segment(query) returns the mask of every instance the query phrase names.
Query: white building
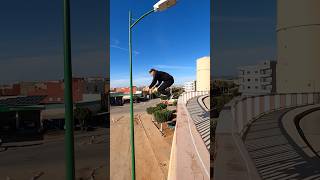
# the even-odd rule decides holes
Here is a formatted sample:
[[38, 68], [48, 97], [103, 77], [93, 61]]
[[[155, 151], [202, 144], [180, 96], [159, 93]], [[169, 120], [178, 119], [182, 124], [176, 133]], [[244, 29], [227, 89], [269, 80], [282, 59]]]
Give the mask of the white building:
[[255, 95], [259, 95], [275, 93], [276, 91], [276, 62], [274, 61], [266, 61], [264, 62], [256, 65], [246, 66], [239, 67], [239, 75], [238, 73], [239, 78], [238, 83], [239, 81], [239, 92], [243, 94], [242, 95], [246, 96]]
[[184, 88], [185, 92], [197, 91], [196, 90], [196, 81], [188, 81], [190, 82], [185, 82], [184, 84]]

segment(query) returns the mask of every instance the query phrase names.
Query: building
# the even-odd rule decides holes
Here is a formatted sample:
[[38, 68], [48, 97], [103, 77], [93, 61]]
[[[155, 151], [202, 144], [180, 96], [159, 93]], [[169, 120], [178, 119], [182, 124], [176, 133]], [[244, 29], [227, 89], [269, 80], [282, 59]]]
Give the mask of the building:
[[320, 13], [319, 9], [320, 5], [320, 0], [277, 0], [277, 59], [277, 93], [291, 93], [314, 92], [320, 92], [320, 80], [319, 82], [320, 73], [319, 69], [320, 65], [320, 53], [319, 49], [320, 45]]
[[20, 93], [20, 84], [11, 84], [9, 85], [1, 85], [0, 88], [0, 96], [18, 96]]
[[[42, 138], [41, 134], [42, 126], [41, 122], [42, 118], [41, 113], [44, 108], [44, 105], [39, 105], [41, 101], [46, 97], [42, 96], [21, 96], [19, 97], [9, 97], [0, 99], [0, 138], [5, 142], [28, 140], [29, 138]], [[37, 140], [33, 139], [31, 140]]]
[[[119, 88], [115, 88], [114, 91], [115, 92], [117, 93], [130, 94], [130, 87], [121, 87]], [[133, 86], [133, 94], [136, 94], [137, 88], [136, 86]]]
[[238, 74], [239, 78], [238, 82], [239, 84], [239, 92], [246, 96], [247, 95], [259, 95], [275, 93], [276, 91], [276, 62], [274, 61], [265, 61], [265, 62], [255, 65], [239, 67], [238, 70], [239, 70]]
[[197, 59], [197, 63], [196, 80], [196, 90], [199, 91], [210, 91], [210, 57], [206, 56], [208, 57], [204, 57]]
[[90, 77], [88, 78], [84, 78], [84, 93], [87, 94], [100, 94], [104, 92], [105, 88], [104, 85], [105, 87], [105, 79], [102, 77]]
[[[55, 81], [35, 82], [22, 82], [21, 85], [22, 95], [33, 96], [46, 96], [46, 98], [41, 102], [44, 104], [55, 104], [64, 103], [64, 84], [63, 80], [59, 80]], [[73, 100], [74, 102], [78, 102], [83, 100], [84, 88], [85, 88], [84, 84], [84, 79], [82, 78], [73, 78], [72, 80]]]
[[185, 92], [189, 92], [196, 91], [196, 81], [188, 81], [190, 82], [185, 82], [184, 86], [184, 90]]

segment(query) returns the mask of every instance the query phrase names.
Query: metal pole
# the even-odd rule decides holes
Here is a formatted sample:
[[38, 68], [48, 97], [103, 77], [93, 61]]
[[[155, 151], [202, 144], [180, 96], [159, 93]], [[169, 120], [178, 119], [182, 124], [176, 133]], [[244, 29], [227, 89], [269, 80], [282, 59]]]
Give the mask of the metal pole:
[[131, 13], [129, 10], [129, 28], [128, 26], [129, 34], [129, 53], [130, 75], [130, 139], [131, 147], [132, 165], [132, 180], [135, 180], [136, 175], [135, 174], [135, 154], [134, 137], [134, 120], [133, 103], [133, 89], [132, 72], [132, 55], [131, 32], [131, 23], [132, 19], [131, 17]]
[[74, 146], [73, 123], [73, 109], [72, 86], [72, 74], [71, 51], [70, 28], [70, 4], [69, 0], [63, 0], [64, 26], [64, 87], [64, 91], [65, 113], [65, 126], [66, 128], [65, 133], [66, 167], [66, 180], [75, 180], [75, 174], [74, 151]]

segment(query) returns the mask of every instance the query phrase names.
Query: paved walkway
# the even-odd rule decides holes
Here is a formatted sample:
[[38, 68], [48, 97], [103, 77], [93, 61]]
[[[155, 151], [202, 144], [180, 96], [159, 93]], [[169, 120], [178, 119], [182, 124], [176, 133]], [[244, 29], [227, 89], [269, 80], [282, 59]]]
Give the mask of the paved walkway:
[[198, 97], [195, 97], [188, 101], [187, 106], [188, 111], [195, 124], [195, 125], [203, 140], [208, 150], [210, 149], [210, 117], [209, 112], [202, 108], [198, 101]]
[[313, 180], [320, 179], [320, 159], [308, 156], [302, 148], [297, 145], [292, 137], [288, 135], [286, 129], [283, 125], [281, 119], [286, 113], [293, 109], [287, 109], [285, 110], [280, 110], [263, 116], [254, 122], [253, 122], [246, 135], [244, 140], [248, 151], [255, 164], [258, 171], [262, 178], [270, 180], [274, 179], [306, 180]]

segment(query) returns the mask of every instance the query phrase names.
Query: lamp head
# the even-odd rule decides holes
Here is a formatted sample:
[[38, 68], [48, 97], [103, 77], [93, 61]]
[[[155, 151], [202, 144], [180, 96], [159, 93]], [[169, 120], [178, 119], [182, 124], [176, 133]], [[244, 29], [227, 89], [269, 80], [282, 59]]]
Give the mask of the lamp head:
[[162, 11], [167, 9], [173, 6], [177, 3], [177, 0], [160, 0], [152, 7], [154, 7], [154, 11]]

